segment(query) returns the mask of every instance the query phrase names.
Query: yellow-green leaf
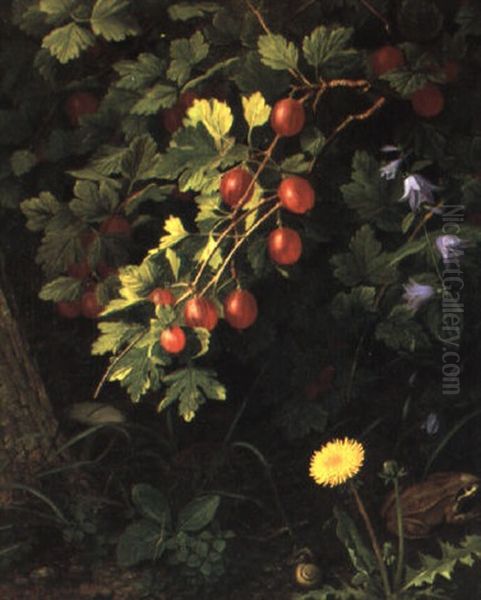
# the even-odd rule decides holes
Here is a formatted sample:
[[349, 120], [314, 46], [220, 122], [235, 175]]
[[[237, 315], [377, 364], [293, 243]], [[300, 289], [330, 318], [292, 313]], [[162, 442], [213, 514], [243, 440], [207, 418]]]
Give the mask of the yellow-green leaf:
[[223, 260], [222, 254], [215, 240], [212, 236], [209, 236], [207, 243], [204, 247], [199, 250], [195, 256], [195, 260], [200, 263], [208, 262], [208, 264], [214, 271], [222, 264]]
[[175, 280], [177, 281], [180, 268], [181, 264], [181, 260], [178, 254], [172, 249], [168, 247], [165, 254], [166, 258], [169, 263]]
[[257, 91], [250, 96], [242, 98], [242, 102], [244, 114], [244, 117], [249, 126], [249, 129], [264, 125], [267, 121], [270, 115], [271, 107], [266, 103], [264, 98], [261, 93]]
[[[165, 250], [170, 247], [175, 245], [189, 235], [185, 229], [180, 218], [171, 216], [166, 220], [164, 228], [167, 234], [161, 237], [159, 245], [159, 250]], [[152, 252], [154, 253], [157, 251], [156, 249]]]
[[192, 107], [190, 107], [187, 113], [187, 119], [183, 121], [185, 125], [196, 127], [198, 123], [202, 123], [212, 137], [215, 141], [218, 148], [222, 139], [227, 135], [231, 128], [233, 123], [233, 116], [230, 108], [225, 102], [221, 102], [216, 99], [212, 99], [206, 100], [204, 99], [195, 101]]

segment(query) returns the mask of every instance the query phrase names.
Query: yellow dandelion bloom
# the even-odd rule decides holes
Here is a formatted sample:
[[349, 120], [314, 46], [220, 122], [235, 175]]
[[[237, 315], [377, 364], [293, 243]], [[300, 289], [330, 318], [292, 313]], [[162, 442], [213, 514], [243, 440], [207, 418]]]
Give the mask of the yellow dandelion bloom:
[[320, 450], [314, 452], [311, 458], [309, 473], [318, 485], [334, 487], [344, 483], [358, 473], [364, 461], [364, 449], [361, 442], [347, 438], [342, 439], [335, 439], [322, 446]]

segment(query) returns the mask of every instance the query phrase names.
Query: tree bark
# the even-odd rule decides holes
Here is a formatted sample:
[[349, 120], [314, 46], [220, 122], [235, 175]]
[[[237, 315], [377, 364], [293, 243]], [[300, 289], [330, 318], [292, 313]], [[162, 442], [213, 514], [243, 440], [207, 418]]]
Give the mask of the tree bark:
[[24, 337], [12, 310], [13, 303], [5, 276], [0, 270], [0, 504], [9, 503], [12, 497], [9, 487], [14, 483], [29, 483], [36, 472], [57, 460], [53, 443], [57, 429], [57, 423], [42, 380]]

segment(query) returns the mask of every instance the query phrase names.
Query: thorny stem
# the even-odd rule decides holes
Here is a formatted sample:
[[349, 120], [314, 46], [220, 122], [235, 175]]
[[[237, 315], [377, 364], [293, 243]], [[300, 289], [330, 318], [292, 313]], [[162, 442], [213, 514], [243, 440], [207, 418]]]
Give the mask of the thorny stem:
[[371, 521], [357, 490], [351, 480], [349, 483], [349, 487], [355, 499], [359, 512], [361, 515], [365, 524], [378, 565], [382, 581], [386, 599], [392, 599], [392, 594], [387, 571], [376, 536]]
[[361, 121], [365, 120], [370, 117], [385, 104], [386, 100], [384, 97], [379, 97], [374, 103], [371, 107], [361, 113], [353, 114], [348, 115], [334, 130], [329, 136], [326, 141], [325, 145], [327, 145], [342, 131], [353, 121]]
[[214, 285], [218, 282], [226, 267], [240, 247], [257, 228], [280, 208], [280, 202], [278, 202], [261, 217], [250, 229], [246, 231], [244, 235], [236, 242], [224, 261], [222, 265], [210, 281], [203, 289], [200, 294], [202, 296]]

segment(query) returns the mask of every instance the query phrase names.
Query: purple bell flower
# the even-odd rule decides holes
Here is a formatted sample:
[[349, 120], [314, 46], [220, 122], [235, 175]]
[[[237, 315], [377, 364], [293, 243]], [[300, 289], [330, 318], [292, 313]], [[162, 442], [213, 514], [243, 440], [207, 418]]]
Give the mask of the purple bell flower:
[[391, 161], [379, 169], [380, 174], [381, 178], [383, 178], [387, 180], [391, 180], [395, 178], [404, 159], [400, 158]]
[[435, 243], [436, 247], [440, 254], [444, 262], [448, 262], [463, 255], [464, 251], [465, 243], [458, 236], [450, 234], [438, 236]]
[[404, 195], [398, 200], [401, 201], [407, 200], [412, 212], [418, 212], [422, 204], [434, 205], [433, 191], [441, 189], [440, 187], [434, 185], [421, 175], [408, 175], [404, 180]]
[[434, 290], [431, 285], [420, 284], [411, 279], [410, 279], [408, 283], [403, 286], [405, 291], [403, 298], [406, 302], [409, 308], [416, 311], [434, 295]]

